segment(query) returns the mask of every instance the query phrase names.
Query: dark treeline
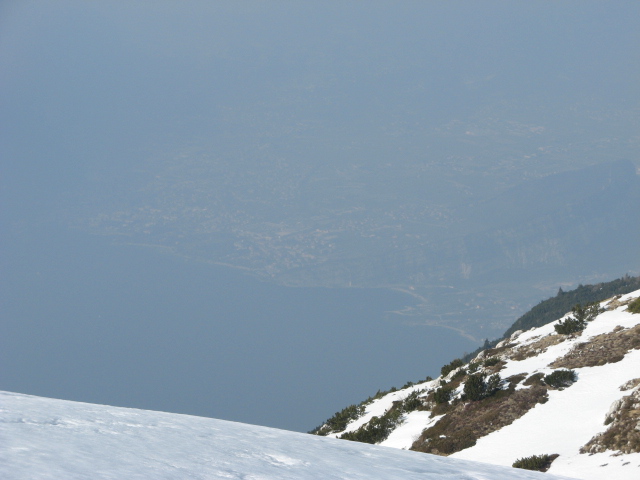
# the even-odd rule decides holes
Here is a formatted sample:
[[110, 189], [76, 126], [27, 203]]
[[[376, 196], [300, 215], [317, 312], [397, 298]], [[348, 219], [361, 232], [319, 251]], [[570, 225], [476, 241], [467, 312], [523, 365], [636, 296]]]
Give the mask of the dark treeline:
[[475, 351], [464, 356], [463, 360], [467, 362], [474, 358], [480, 351], [493, 347], [502, 340], [509, 337], [518, 330], [527, 330], [545, 325], [556, 320], [564, 315], [577, 305], [583, 305], [604, 300], [615, 295], [622, 295], [640, 289], [640, 277], [625, 276], [612, 281], [589, 285], [579, 285], [576, 289], [565, 292], [560, 288], [556, 296], [542, 301], [515, 321], [513, 325], [506, 330], [502, 337], [491, 341], [485, 341], [484, 345]]

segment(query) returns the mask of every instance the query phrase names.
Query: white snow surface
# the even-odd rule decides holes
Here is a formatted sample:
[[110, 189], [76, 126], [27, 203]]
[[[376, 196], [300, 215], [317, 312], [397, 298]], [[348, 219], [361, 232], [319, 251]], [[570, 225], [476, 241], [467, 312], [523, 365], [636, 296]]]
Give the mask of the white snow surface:
[[34, 480], [41, 479], [237, 479], [252, 480], [283, 479], [354, 479], [509, 480], [525, 480], [567, 478], [482, 463], [448, 458], [396, 449], [207, 418], [57, 400], [7, 392], [0, 392], [0, 478], [5, 480], [24, 479]]
[[[632, 392], [619, 390], [629, 379], [640, 378], [640, 350], [632, 350], [619, 362], [596, 367], [574, 369], [578, 376], [577, 382], [568, 388], [550, 391], [548, 401], [535, 407], [511, 424], [478, 440], [476, 445], [447, 457], [487, 462], [510, 467], [516, 459], [541, 454], [559, 454], [548, 473], [588, 480], [640, 480], [640, 453], [626, 454], [611, 451], [590, 455], [579, 453], [579, 449], [597, 434], [606, 431], [605, 417], [613, 403]], [[551, 373], [550, 363], [563, 356], [576, 345], [598, 335], [611, 332], [618, 326], [630, 328], [640, 323], [640, 315], [627, 312], [625, 305], [601, 314], [587, 326], [581, 335], [564, 341], [535, 356], [521, 361], [509, 360], [500, 373], [502, 379], [518, 374]], [[405, 415], [402, 422], [381, 445], [408, 450], [424, 429], [436, 423], [442, 417], [430, 418], [429, 412], [416, 411]], [[353, 431], [368, 421], [375, 415], [380, 416], [391, 406], [393, 401], [403, 399], [415, 389], [433, 388], [440, 383], [436, 380], [391, 393], [367, 405], [364, 416], [348, 425], [346, 431]], [[559, 321], [521, 333], [513, 341], [520, 345], [530, 344], [547, 335], [556, 335], [553, 327]], [[619, 300], [623, 301], [640, 296], [640, 290], [622, 296]], [[609, 301], [600, 303], [604, 308]], [[518, 388], [527, 388], [519, 384]], [[340, 436], [341, 432], [332, 435]]]

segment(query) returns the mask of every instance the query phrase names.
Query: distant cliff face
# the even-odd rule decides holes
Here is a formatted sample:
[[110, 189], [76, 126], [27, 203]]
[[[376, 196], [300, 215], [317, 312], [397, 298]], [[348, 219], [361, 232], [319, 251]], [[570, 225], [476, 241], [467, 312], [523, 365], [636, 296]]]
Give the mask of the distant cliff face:
[[628, 294], [617, 296], [587, 309], [575, 309], [561, 319], [544, 326], [514, 333], [493, 348], [483, 351], [467, 365], [457, 360], [443, 367], [442, 376], [436, 379], [408, 385], [399, 390], [386, 392], [337, 414], [313, 433], [365, 442], [511, 466], [519, 458], [534, 463], [542, 456], [551, 464], [545, 466], [553, 473], [584, 479], [637, 478], [640, 465], [640, 290]]

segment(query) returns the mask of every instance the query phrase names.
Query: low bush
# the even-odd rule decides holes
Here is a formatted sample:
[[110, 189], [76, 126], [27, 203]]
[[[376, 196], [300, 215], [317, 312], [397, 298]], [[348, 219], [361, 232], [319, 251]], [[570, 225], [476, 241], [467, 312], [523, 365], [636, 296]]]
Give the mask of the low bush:
[[495, 365], [499, 363], [500, 361], [501, 360], [497, 357], [491, 357], [489, 358], [485, 359], [483, 363], [484, 367], [490, 367]]
[[640, 297], [639, 297], [634, 300], [628, 304], [627, 310], [632, 313], [635, 314], [640, 314]]
[[481, 374], [473, 374], [468, 377], [465, 383], [462, 398], [464, 400], [478, 401], [491, 396], [500, 390], [502, 381], [499, 374], [494, 374], [485, 380], [485, 375]]
[[560, 322], [554, 326], [555, 331], [559, 334], [566, 335], [579, 332], [585, 328], [585, 324], [573, 318], [570, 317], [565, 320]]
[[464, 365], [464, 362], [460, 359], [454, 359], [453, 361], [448, 364], [443, 366], [441, 369], [441, 375], [442, 377], [446, 377], [450, 372]]
[[309, 432], [316, 435], [325, 436], [332, 432], [338, 432], [345, 429], [349, 422], [355, 420], [364, 414], [365, 408], [364, 404], [358, 405], [351, 405], [338, 412], [337, 412], [322, 425]]
[[562, 369], [563, 370], [556, 370], [550, 374], [546, 375], [544, 378], [544, 382], [549, 386], [553, 388], [565, 388], [571, 385], [577, 380], [577, 376], [575, 371]]
[[434, 401], [438, 404], [444, 404], [448, 403], [451, 399], [453, 394], [453, 390], [450, 386], [448, 389], [446, 385], [435, 390], [434, 395]]
[[517, 460], [513, 463], [512, 467], [516, 468], [525, 469], [544, 472], [548, 470], [552, 462], [559, 456], [556, 454], [552, 455], [548, 455], [535, 455], [528, 457], [522, 458]]
[[419, 395], [424, 392], [416, 390], [407, 396], [402, 402], [401, 407], [400, 407], [403, 413], [408, 413], [422, 408], [423, 404], [422, 400]]
[[587, 323], [595, 319], [602, 311], [597, 303], [593, 303], [585, 306], [575, 305], [572, 309], [572, 316], [568, 317], [565, 321], [557, 323], [554, 327], [557, 333], [562, 334], [567, 334], [576, 333], [584, 329]]
[[338, 438], [347, 440], [373, 444], [379, 443], [385, 440], [400, 421], [402, 410], [392, 408], [380, 417], [375, 416], [366, 424], [355, 431], [345, 433]]

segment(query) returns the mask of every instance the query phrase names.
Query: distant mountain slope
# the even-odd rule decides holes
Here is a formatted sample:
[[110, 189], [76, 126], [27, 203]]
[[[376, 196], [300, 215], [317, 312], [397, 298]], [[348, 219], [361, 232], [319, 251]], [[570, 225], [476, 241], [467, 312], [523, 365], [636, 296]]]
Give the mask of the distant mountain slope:
[[219, 420], [181, 415], [63, 401], [5, 392], [0, 392], [0, 476], [3, 480], [74, 479], [221, 479], [313, 479], [424, 480], [468, 479], [473, 480], [536, 480], [560, 478], [526, 471], [461, 460], [457, 460], [368, 445], [344, 442], [292, 432]]
[[[585, 312], [586, 319], [581, 323], [581, 312], [575, 312], [544, 326], [516, 332], [493, 348], [483, 351], [467, 365], [458, 360], [444, 367], [441, 377], [380, 395], [342, 412], [342, 422], [329, 422], [316, 431], [330, 436], [511, 466], [516, 460], [539, 455], [557, 455], [548, 472], [586, 479], [638, 479], [640, 471], [640, 380], [640, 289], [628, 294], [614, 297]], [[576, 331], [568, 334], [559, 334], [555, 326], [568, 328], [573, 325]]]
[[627, 276], [612, 281], [589, 285], [581, 285], [576, 289], [565, 292], [560, 289], [556, 296], [543, 301], [519, 318], [514, 323], [505, 333], [503, 338], [510, 337], [516, 330], [527, 330], [534, 327], [540, 327], [555, 320], [579, 303], [583, 305], [604, 300], [616, 294], [625, 294], [640, 289], [640, 277], [632, 277]]

